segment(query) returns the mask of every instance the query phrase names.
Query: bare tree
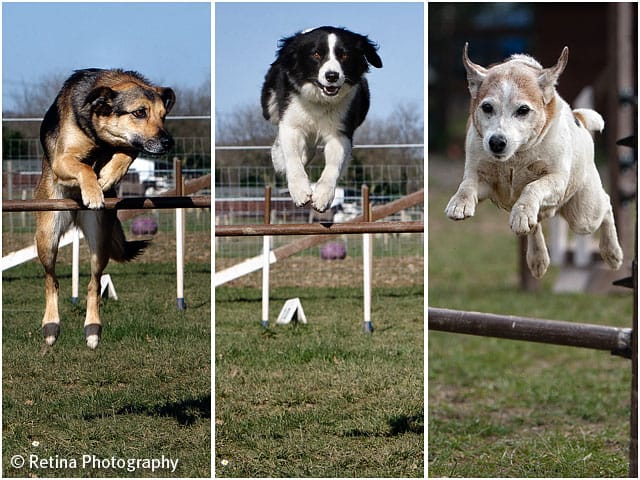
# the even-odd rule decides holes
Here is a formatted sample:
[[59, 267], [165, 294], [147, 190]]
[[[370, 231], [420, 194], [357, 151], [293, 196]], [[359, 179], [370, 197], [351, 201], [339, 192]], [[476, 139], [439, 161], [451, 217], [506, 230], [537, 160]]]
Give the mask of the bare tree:
[[[421, 167], [424, 161], [423, 148], [397, 148], [392, 149], [354, 149], [350, 170], [346, 173], [355, 184], [365, 180], [361, 167], [366, 165], [368, 180], [375, 180], [379, 188], [391, 192], [391, 185], [408, 185], [413, 181], [407, 171], [415, 172], [415, 166]], [[370, 116], [356, 132], [354, 144], [423, 144], [423, 130], [422, 109], [414, 103], [397, 105], [387, 119], [379, 119]], [[251, 146], [271, 146], [277, 133], [276, 127], [264, 119], [258, 106], [254, 105], [246, 105], [235, 109], [232, 113], [216, 115], [216, 145]], [[216, 167], [220, 167], [220, 172], [226, 167], [237, 165], [245, 167], [267, 167], [271, 166], [270, 151], [266, 150], [217, 150], [216, 155]], [[422, 184], [422, 177], [414, 180], [419, 184], [418, 189]]]
[[13, 110], [4, 112], [5, 116], [26, 117], [42, 117], [48, 109], [57, 95], [67, 76], [63, 73], [51, 74], [29, 83], [26, 82], [22, 83], [21, 88], [15, 91], [10, 97], [14, 106]]

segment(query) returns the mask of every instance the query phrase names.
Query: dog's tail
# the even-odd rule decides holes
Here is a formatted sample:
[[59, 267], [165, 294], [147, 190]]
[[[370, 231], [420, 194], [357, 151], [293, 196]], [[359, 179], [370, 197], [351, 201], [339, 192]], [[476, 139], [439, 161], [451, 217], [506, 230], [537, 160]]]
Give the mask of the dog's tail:
[[574, 116], [578, 122], [588, 130], [592, 132], [601, 132], [604, 128], [605, 123], [601, 115], [597, 112], [595, 110], [583, 108], [584, 109], [577, 109], [573, 110]]
[[127, 262], [132, 260], [139, 256], [150, 243], [148, 240], [127, 241], [120, 221], [116, 218], [113, 228], [109, 254], [111, 259], [120, 262]]

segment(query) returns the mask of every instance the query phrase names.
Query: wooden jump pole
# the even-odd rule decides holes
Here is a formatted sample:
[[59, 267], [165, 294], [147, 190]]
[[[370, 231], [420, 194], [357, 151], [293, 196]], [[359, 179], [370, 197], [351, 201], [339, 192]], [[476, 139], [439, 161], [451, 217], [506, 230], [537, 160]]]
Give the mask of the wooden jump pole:
[[[363, 215], [356, 217], [353, 221], [329, 226], [331, 234], [326, 231], [326, 224], [304, 224], [305, 231], [301, 234], [306, 236], [274, 249], [270, 253], [270, 264], [290, 257], [301, 251], [308, 249], [334, 238], [343, 233], [362, 233], [362, 231], [351, 231], [347, 229], [359, 229], [363, 227], [346, 227], [354, 222], [363, 222]], [[405, 209], [413, 207], [424, 202], [424, 188], [391, 202], [373, 207], [371, 211], [373, 221], [384, 218]], [[232, 280], [262, 268], [263, 256], [259, 255], [227, 269], [214, 274], [214, 286], [219, 286]], [[367, 226], [372, 233], [402, 233], [398, 228], [404, 222], [387, 222], [392, 229], [382, 230], [383, 222], [376, 222]], [[424, 232], [424, 226], [422, 222], [412, 222], [411, 228], [403, 231], [416, 233]], [[278, 225], [280, 234], [290, 227], [284, 225]], [[307, 234], [309, 228], [317, 233], [319, 229], [324, 234]], [[300, 226], [295, 226], [298, 232], [289, 234], [300, 235]], [[250, 226], [258, 229], [267, 227], [256, 225]], [[230, 228], [227, 226], [216, 226], [215, 229]], [[259, 234], [273, 233], [273, 232], [260, 232]], [[235, 226], [232, 228], [244, 228], [241, 226]], [[245, 232], [240, 231], [237, 235], [241, 235]]]
[[450, 332], [551, 344], [570, 346], [602, 350], [607, 350], [617, 355], [630, 358], [632, 353], [632, 329], [590, 324], [586, 324], [543, 319], [454, 310], [429, 307], [428, 312], [429, 329]]
[[[164, 197], [187, 196], [195, 193], [201, 190], [211, 188], [211, 174], [207, 174], [187, 181], [183, 181], [182, 190], [181, 194], [177, 193], [177, 188], [170, 189], [159, 194], [153, 198]], [[120, 210], [118, 213], [118, 218], [123, 222], [143, 213], [144, 210], [137, 210], [134, 209], [130, 210]], [[210, 200], [209, 202], [209, 208], [210, 206]], [[194, 196], [193, 198], [198, 198]]]
[[375, 233], [424, 233], [424, 222], [419, 221], [411, 222], [401, 222], [356, 222], [340, 223], [322, 222], [306, 224], [232, 225], [215, 227], [215, 235], [221, 237], [279, 235], [329, 235]]
[[[158, 197], [137, 197], [115, 198], [105, 198], [105, 209], [130, 210], [193, 208], [210, 208], [211, 204], [211, 196], [170, 196], [164, 197], [160, 196]], [[46, 200], [34, 199], [28, 200], [4, 200], [2, 203], [2, 212], [48, 211], [66, 211], [89, 210], [81, 202], [71, 199], [48, 199]]]

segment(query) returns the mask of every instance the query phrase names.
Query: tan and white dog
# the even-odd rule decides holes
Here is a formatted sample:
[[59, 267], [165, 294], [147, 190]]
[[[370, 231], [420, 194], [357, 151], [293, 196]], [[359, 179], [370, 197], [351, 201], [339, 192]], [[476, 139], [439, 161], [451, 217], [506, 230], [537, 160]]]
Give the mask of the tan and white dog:
[[600, 254], [611, 268], [618, 269], [622, 265], [623, 253], [619, 244], [609, 197], [604, 190], [594, 162], [594, 144], [591, 132], [602, 131], [605, 122], [598, 113], [589, 109], [572, 110], [556, 91], [555, 86], [567, 63], [568, 47], [564, 48], [555, 66], [546, 69], [530, 56], [518, 54], [497, 65], [485, 68], [469, 61], [466, 43], [463, 56], [471, 98], [470, 117], [467, 128], [465, 169], [463, 179], [456, 193], [450, 200], [445, 211], [449, 219], [460, 220], [473, 216], [478, 202], [488, 198], [498, 206], [510, 212], [509, 225], [516, 235], [528, 235], [526, 262], [536, 278], [544, 276], [550, 262], [540, 222], [559, 213], [565, 219], [576, 234], [590, 234], [600, 229]]

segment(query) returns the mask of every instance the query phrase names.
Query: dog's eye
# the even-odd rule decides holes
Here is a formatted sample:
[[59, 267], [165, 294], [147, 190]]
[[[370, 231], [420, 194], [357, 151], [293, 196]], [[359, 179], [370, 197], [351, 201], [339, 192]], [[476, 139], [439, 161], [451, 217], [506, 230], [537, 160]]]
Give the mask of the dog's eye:
[[339, 55], [339, 57], [340, 61], [344, 62], [344, 61], [348, 60], [349, 56], [348, 53], [344, 52]]
[[487, 103], [483, 103], [481, 106], [482, 111], [487, 114], [489, 114], [493, 112], [493, 107], [491, 104]]
[[321, 58], [321, 56], [319, 52], [315, 51], [312, 54], [312, 58], [316, 60], [320, 60]]
[[526, 116], [530, 111], [531, 110], [529, 106], [525, 105], [522, 105], [517, 109], [516, 114], [518, 116]]
[[143, 119], [147, 117], [146, 109], [142, 108], [132, 112], [132, 114], [135, 118], [139, 119]]

